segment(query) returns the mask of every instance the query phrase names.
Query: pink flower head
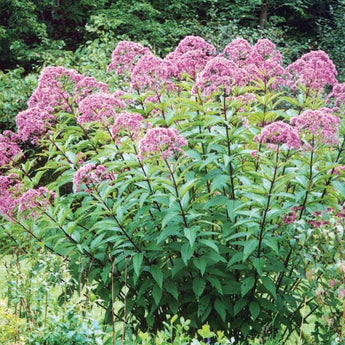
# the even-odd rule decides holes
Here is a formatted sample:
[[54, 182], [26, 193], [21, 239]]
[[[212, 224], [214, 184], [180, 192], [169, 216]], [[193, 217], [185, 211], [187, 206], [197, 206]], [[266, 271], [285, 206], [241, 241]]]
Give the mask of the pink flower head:
[[126, 40], [118, 43], [116, 48], [112, 54], [112, 61], [108, 67], [108, 71], [115, 70], [118, 75], [123, 74], [127, 74], [132, 72], [135, 66], [138, 61], [142, 56], [150, 53], [150, 49], [141, 45], [140, 43], [131, 42]]
[[301, 210], [302, 210], [303, 207], [301, 206], [295, 206], [291, 208], [291, 210], [288, 215], [284, 217], [284, 221], [286, 224], [290, 224], [295, 222], [297, 218], [297, 212]]
[[339, 289], [338, 294], [339, 298], [342, 299], [345, 297], [345, 289]]
[[345, 172], [345, 165], [340, 166], [336, 167], [329, 172], [329, 173], [333, 172], [334, 175], [343, 175]]
[[23, 155], [23, 153], [21, 149], [18, 145], [19, 137], [18, 135], [8, 130], [3, 132], [3, 134], [0, 134], [0, 168], [14, 161], [15, 161]]
[[77, 96], [76, 102], [78, 103], [93, 92], [97, 92], [99, 91], [105, 93], [108, 91], [108, 85], [102, 82], [98, 82], [94, 77], [84, 77], [76, 84], [73, 96]]
[[234, 40], [226, 46], [222, 53], [218, 56], [223, 57], [224, 57], [234, 62], [237, 66], [242, 68], [243, 67], [247, 65], [248, 65], [249, 61], [248, 60], [250, 56], [252, 49], [252, 47], [248, 41], [242, 38], [239, 38]]
[[270, 124], [266, 126], [262, 129], [261, 133], [254, 138], [255, 141], [266, 143], [277, 144], [286, 144], [290, 148], [299, 149], [301, 146], [301, 140], [299, 135], [297, 131], [293, 127], [286, 123], [282, 121], [278, 121]]
[[307, 110], [303, 113], [294, 117], [289, 122], [301, 133], [303, 132], [312, 134], [314, 138], [320, 138], [322, 142], [330, 145], [334, 145], [338, 143], [338, 129], [340, 125], [340, 118], [337, 116], [332, 114], [332, 109], [326, 108], [322, 108], [318, 110]]
[[257, 99], [255, 95], [255, 94], [249, 92], [242, 95], [234, 96], [227, 97], [227, 98], [231, 103], [231, 107], [234, 108], [236, 112], [245, 112], [253, 103], [257, 103]]
[[145, 136], [139, 143], [139, 158], [142, 159], [146, 156], [150, 156], [158, 154], [161, 154], [163, 159], [167, 159], [172, 156], [176, 152], [183, 152], [181, 148], [188, 145], [187, 139], [181, 135], [177, 129], [169, 128], [152, 128], [147, 131]]
[[334, 103], [336, 107], [339, 107], [345, 105], [345, 83], [336, 83], [333, 87], [333, 89], [329, 96], [328, 97], [328, 101], [331, 101], [334, 97]]
[[112, 134], [114, 138], [115, 138], [122, 129], [124, 129], [128, 131], [130, 136], [133, 140], [137, 139], [140, 135], [143, 124], [144, 119], [140, 114], [136, 113], [123, 112], [117, 117], [116, 117], [114, 125], [112, 128]]
[[289, 76], [289, 74], [282, 65], [282, 55], [276, 48], [274, 43], [267, 39], [260, 39], [254, 46], [251, 51], [250, 55], [248, 59], [249, 64], [246, 67], [248, 73], [256, 79], [260, 79], [266, 82], [271, 78], [276, 77], [277, 79], [273, 85], [274, 89], [275, 88], [286, 83], [285, 79]]
[[195, 78], [198, 72], [202, 70], [208, 61], [212, 58], [216, 56], [216, 48], [211, 44], [207, 42], [202, 38], [197, 36], [187, 36], [181, 41], [175, 50], [167, 55], [164, 60], [170, 62], [175, 68], [171, 68], [173, 75], [177, 77], [181, 76], [181, 74], [187, 74]]
[[126, 108], [126, 103], [122, 100], [112, 94], [102, 92], [100, 93], [95, 93], [91, 94], [82, 100], [79, 105], [78, 109], [79, 115], [76, 121], [80, 124], [88, 123], [96, 121], [101, 122], [106, 122], [107, 119], [115, 117], [118, 110]]
[[[37, 189], [31, 189], [27, 191], [20, 197], [18, 201], [19, 207], [19, 212], [24, 213], [29, 210], [29, 216], [36, 218], [40, 213], [45, 211], [51, 203], [57, 196], [56, 193], [49, 190], [45, 187], [40, 187]], [[26, 214], [23, 218], [27, 218]]]
[[12, 173], [7, 176], [0, 176], [0, 210], [1, 214], [10, 218], [13, 217], [16, 208], [19, 202], [19, 198], [23, 190], [23, 184], [21, 180], [17, 174]]
[[205, 67], [199, 74], [196, 80], [196, 84], [194, 85], [193, 92], [196, 93], [199, 88], [205, 95], [209, 95], [213, 92], [217, 90], [223, 90], [226, 94], [230, 94], [233, 87], [237, 86], [241, 86], [246, 84], [247, 75], [245, 71], [237, 66], [234, 62], [222, 57], [216, 57], [208, 61]]
[[169, 79], [173, 76], [174, 72], [170, 62], [165, 61], [151, 53], [148, 53], [141, 57], [137, 63], [133, 70], [132, 77], [131, 88], [135, 90], [139, 90], [152, 89], [158, 90], [163, 87], [167, 85], [171, 87], [171, 82]]
[[49, 127], [54, 125], [56, 120], [54, 115], [38, 107], [32, 107], [28, 109], [19, 113], [16, 118], [16, 122], [18, 130], [18, 135], [20, 139], [25, 142], [30, 141], [34, 144], [37, 144], [40, 138], [48, 131]]
[[51, 111], [60, 106], [64, 108], [68, 108], [68, 100], [71, 95], [68, 90], [71, 84], [74, 85], [80, 81], [84, 77], [75, 70], [61, 67], [50, 66], [45, 68], [41, 74], [38, 87], [29, 100], [29, 107], [37, 107]]
[[87, 77], [72, 69], [67, 69], [63, 67], [58, 67], [52, 66], [44, 69], [40, 77], [38, 88], [36, 90], [32, 95], [29, 101], [29, 107], [38, 107], [52, 113], [57, 108], [61, 108], [64, 110], [70, 110], [71, 106], [69, 101], [73, 98], [76, 98], [78, 102], [91, 92], [100, 90], [105, 92], [107, 89], [107, 85], [101, 82], [99, 82], [93, 77]]
[[295, 78], [295, 82], [294, 86], [298, 86], [299, 83], [304, 84], [308, 88], [310, 88], [316, 91], [322, 91], [327, 84], [334, 85], [337, 81], [336, 77], [337, 73], [336, 68], [332, 61], [329, 57], [324, 51], [319, 50], [317, 51], [313, 51], [306, 54], [292, 64], [288, 66], [288, 69]]
[[91, 192], [90, 187], [98, 184], [105, 180], [114, 180], [115, 176], [112, 172], [108, 172], [107, 168], [102, 165], [97, 165], [93, 163], [88, 163], [82, 167], [77, 170], [74, 176], [73, 183], [75, 192], [79, 192], [82, 184], [85, 184], [87, 187], [86, 191]]

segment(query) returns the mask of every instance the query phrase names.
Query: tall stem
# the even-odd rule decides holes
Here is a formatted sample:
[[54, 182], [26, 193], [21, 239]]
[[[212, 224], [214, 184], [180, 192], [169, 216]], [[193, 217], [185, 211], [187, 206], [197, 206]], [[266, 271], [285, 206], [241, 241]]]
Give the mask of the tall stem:
[[[230, 158], [232, 154], [231, 149], [231, 144], [229, 131], [229, 127], [227, 115], [226, 100], [226, 96], [224, 93], [223, 100], [223, 112], [225, 120], [226, 132], [227, 142], [227, 146], [228, 154], [229, 158]], [[234, 177], [233, 166], [231, 161], [230, 159], [229, 166], [229, 170], [231, 186], [231, 199], [235, 200], [234, 181]]]
[[164, 160], [167, 166], [173, 181], [174, 186], [178, 203], [180, 208], [184, 223], [185, 226], [188, 227], [188, 224], [185, 212], [184, 211], [181, 201], [180, 195], [178, 189], [178, 188], [174, 174], [174, 173], [168, 161], [166, 160]]

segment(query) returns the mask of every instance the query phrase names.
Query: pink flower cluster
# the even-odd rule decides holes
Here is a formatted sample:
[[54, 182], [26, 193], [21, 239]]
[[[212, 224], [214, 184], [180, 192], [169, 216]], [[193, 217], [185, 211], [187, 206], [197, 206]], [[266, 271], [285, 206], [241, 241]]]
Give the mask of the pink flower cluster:
[[226, 46], [222, 53], [218, 56], [223, 57], [224, 57], [234, 62], [237, 66], [241, 68], [245, 67], [250, 63], [249, 59], [251, 54], [252, 48], [251, 44], [246, 40], [242, 38], [239, 38], [234, 40]]
[[82, 124], [89, 123], [94, 121], [103, 122], [107, 121], [107, 119], [115, 117], [118, 110], [126, 108], [126, 103], [122, 100], [112, 94], [102, 92], [98, 93], [93, 93], [86, 97], [79, 103], [78, 112], [80, 114], [77, 119], [78, 124]]
[[131, 82], [131, 89], [138, 90], [151, 89], [158, 90], [168, 83], [169, 79], [173, 76], [173, 72], [171, 64], [167, 63], [163, 60], [161, 58], [157, 57], [151, 53], [148, 53], [141, 57], [135, 66], [132, 73]]
[[4, 131], [3, 134], [0, 134], [0, 168], [13, 162], [23, 156], [23, 153], [21, 149], [18, 145], [19, 137], [18, 135], [10, 131]]
[[204, 69], [199, 73], [197, 77], [196, 82], [193, 88], [193, 92], [196, 93], [198, 89], [202, 90], [205, 95], [209, 95], [213, 92], [217, 90], [222, 90], [226, 95], [230, 94], [231, 90], [236, 86], [241, 86], [246, 84], [248, 75], [244, 69], [240, 68], [233, 62], [225, 58], [221, 57], [216, 57], [208, 61]]
[[14, 213], [18, 204], [19, 204], [19, 199], [24, 187], [21, 180], [17, 174], [12, 173], [7, 176], [0, 175], [0, 210], [1, 214], [10, 218], [14, 216]]
[[[18, 201], [19, 207], [19, 212], [21, 212], [23, 217], [27, 218], [28, 216], [36, 218], [40, 213], [48, 208], [48, 207], [57, 196], [55, 192], [49, 190], [45, 187], [40, 187], [37, 189], [31, 189], [22, 194]], [[28, 215], [25, 215], [25, 211], [29, 211]]]
[[173, 67], [174, 75], [179, 78], [183, 74], [187, 74], [191, 76], [195, 79], [199, 71], [203, 69], [208, 61], [212, 58], [216, 56], [216, 48], [211, 44], [207, 42], [202, 38], [197, 36], [187, 36], [181, 41], [175, 50], [167, 55], [164, 60], [171, 63]]
[[141, 133], [142, 128], [144, 119], [140, 114], [136, 113], [123, 112], [118, 116], [116, 117], [114, 125], [112, 128], [112, 135], [114, 139], [122, 129], [124, 129], [128, 131], [131, 138], [131, 139], [135, 140], [138, 139]]
[[282, 57], [281, 53], [277, 50], [274, 43], [267, 39], [260, 39], [253, 47], [249, 57], [249, 64], [246, 68], [250, 76], [252, 76], [253, 80], [257, 79], [262, 80], [266, 83], [270, 78], [276, 77], [277, 79], [273, 85], [274, 88], [277, 88], [278, 86], [286, 84], [286, 80], [289, 76], [288, 72], [285, 69], [282, 65]]
[[341, 166], [336, 167], [329, 172], [330, 174], [333, 170], [333, 174], [336, 175], [343, 175], [345, 172], [345, 165], [341, 165]]
[[36, 107], [31, 107], [26, 110], [19, 113], [16, 118], [16, 122], [18, 130], [18, 135], [20, 139], [25, 142], [29, 141], [34, 144], [37, 144], [40, 138], [47, 132], [49, 127], [53, 126], [55, 124], [56, 120], [55, 116], [45, 110], [35, 106]]
[[264, 127], [259, 135], [255, 136], [253, 140], [260, 142], [274, 144], [286, 144], [289, 148], [298, 149], [301, 147], [301, 140], [299, 135], [297, 131], [293, 127], [286, 123], [282, 121], [276, 121]]
[[336, 145], [338, 142], [338, 131], [340, 124], [340, 118], [337, 116], [332, 114], [332, 109], [328, 108], [322, 108], [318, 110], [307, 110], [300, 115], [294, 117], [289, 121], [298, 130], [300, 134], [304, 133], [308, 133], [312, 134], [315, 139], [320, 139], [324, 143], [331, 145]]
[[330, 93], [328, 97], [328, 101], [331, 101], [334, 97], [335, 101], [335, 106], [338, 107], [345, 105], [345, 83], [336, 83], [333, 87], [333, 89], [331, 93]]
[[101, 165], [97, 165], [93, 163], [88, 163], [82, 167], [77, 170], [74, 176], [73, 180], [73, 184], [75, 192], [79, 192], [83, 184], [85, 184], [87, 188], [86, 191], [88, 192], [92, 192], [90, 187], [96, 185], [100, 183], [104, 180], [115, 180], [115, 175], [111, 172], [109, 172], [105, 166]]
[[105, 83], [99, 82], [93, 77], [87, 77], [72, 69], [67, 69], [63, 67], [58, 67], [52, 66], [44, 69], [40, 77], [39, 83], [38, 87], [29, 100], [29, 107], [38, 107], [52, 113], [56, 108], [61, 107], [66, 110], [70, 109], [70, 105], [69, 103], [71, 98], [77, 97], [78, 102], [92, 92], [97, 90], [106, 92], [108, 87]]
[[142, 44], [128, 41], [121, 41], [113, 52], [112, 55], [112, 61], [108, 67], [108, 71], [115, 70], [118, 75], [130, 73], [133, 71], [135, 65], [142, 56], [150, 53], [150, 49], [141, 45]]
[[291, 210], [288, 215], [284, 217], [284, 221], [286, 224], [290, 224], [295, 222], [297, 218], [297, 213], [302, 210], [302, 206], [295, 206], [291, 208]]
[[295, 88], [300, 83], [313, 90], [318, 91], [323, 91], [324, 87], [328, 84], [333, 85], [337, 82], [336, 77], [337, 73], [336, 68], [332, 61], [329, 57], [324, 51], [319, 50], [317, 51], [313, 51], [306, 54], [296, 61], [289, 66], [288, 67], [288, 71], [294, 75], [296, 79], [294, 84]]
[[28, 215], [31, 217], [36, 217], [40, 213], [46, 209], [57, 196], [55, 192], [50, 191], [45, 187], [40, 187], [37, 189], [30, 189], [24, 192], [24, 186], [20, 177], [16, 174], [11, 173], [7, 176], [0, 176], [0, 211], [2, 215], [7, 216], [11, 221], [18, 207], [19, 212], [21, 212], [23, 217], [26, 218], [25, 211], [29, 211]]
[[152, 128], [147, 131], [145, 136], [139, 143], [139, 158], [144, 160], [145, 156], [150, 156], [160, 154], [164, 160], [165, 160], [172, 156], [177, 152], [183, 152], [181, 148], [188, 145], [187, 139], [181, 135], [177, 129], [169, 128]]

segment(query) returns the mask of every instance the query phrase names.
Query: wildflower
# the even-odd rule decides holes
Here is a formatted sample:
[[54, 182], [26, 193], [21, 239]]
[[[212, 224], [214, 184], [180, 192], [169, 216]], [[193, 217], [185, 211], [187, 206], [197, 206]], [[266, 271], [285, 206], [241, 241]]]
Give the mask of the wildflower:
[[174, 72], [171, 63], [164, 60], [156, 56], [151, 53], [149, 53], [142, 56], [137, 63], [133, 70], [132, 77], [131, 88], [135, 90], [153, 89], [158, 90], [163, 87], [167, 85], [172, 88], [172, 83], [169, 79], [173, 76]]
[[300, 134], [304, 132], [312, 134], [314, 138], [319, 138], [322, 142], [330, 145], [334, 145], [338, 143], [338, 129], [340, 125], [340, 118], [337, 116], [332, 114], [332, 109], [326, 108], [322, 108], [318, 110], [307, 110], [303, 113], [292, 118], [289, 122], [298, 130]]
[[221, 90], [228, 95], [235, 86], [241, 86], [246, 84], [246, 80], [247, 76], [246, 72], [238, 67], [235, 63], [225, 58], [221, 57], [216, 57], [207, 62], [205, 67], [199, 74], [196, 80], [196, 82], [193, 88], [193, 92], [196, 93], [196, 89], [200, 89], [205, 95], [209, 95], [213, 92], [217, 90]]
[[141, 45], [140, 43], [131, 42], [126, 40], [118, 43], [116, 48], [112, 54], [112, 61], [108, 67], [108, 71], [115, 70], [118, 75], [131, 73], [135, 66], [138, 61], [142, 56], [150, 53], [150, 49]]
[[16, 118], [16, 122], [18, 130], [19, 139], [25, 142], [29, 141], [33, 144], [37, 144], [39, 140], [48, 130], [48, 128], [54, 124], [56, 120], [54, 115], [38, 107], [32, 107], [28, 109], [19, 113]]
[[[36, 218], [39, 214], [41, 212], [45, 210], [58, 195], [54, 192], [49, 190], [45, 187], [40, 187], [37, 189], [31, 189], [25, 192], [18, 200], [19, 210], [22, 214], [26, 211], [30, 211], [30, 217]], [[23, 218], [28, 218], [25, 214]]]
[[96, 121], [100, 122], [104, 122], [108, 119], [116, 116], [116, 111], [122, 109], [126, 108], [126, 103], [122, 100], [116, 97], [112, 94], [100, 92], [101, 93], [95, 93], [88, 96], [81, 101], [78, 108], [79, 115], [76, 121], [80, 124], [88, 123]]
[[90, 186], [94, 186], [100, 183], [104, 180], [114, 180], [116, 176], [112, 173], [107, 171], [106, 167], [102, 165], [97, 165], [93, 163], [88, 163], [77, 170], [74, 176], [73, 180], [73, 184], [75, 192], [79, 192], [82, 184], [85, 184], [87, 187], [87, 192], [91, 192]]
[[299, 149], [301, 146], [301, 140], [299, 135], [297, 131], [293, 127], [286, 123], [282, 121], [278, 121], [270, 124], [266, 126], [262, 129], [261, 133], [254, 138], [255, 141], [266, 143], [277, 144], [286, 144], [290, 148]]
[[324, 51], [319, 50], [310, 52], [304, 55], [299, 59], [286, 68], [294, 75], [295, 79], [294, 86], [298, 86], [298, 84], [302, 83], [308, 88], [318, 91], [323, 91], [324, 87], [328, 84], [333, 85], [337, 82], [336, 77], [337, 73], [336, 68], [332, 61], [329, 57]]
[[329, 97], [327, 99], [329, 103], [333, 97], [335, 99], [334, 102], [335, 106], [338, 107], [345, 105], [345, 83], [336, 83], [333, 87], [333, 89], [331, 93], [327, 96]]
[[344, 298], [345, 294], [345, 289], [340, 289], [339, 288], [338, 295], [340, 299]]
[[16, 208], [19, 202], [19, 198], [22, 192], [23, 188], [23, 184], [21, 180], [17, 174], [12, 173], [7, 176], [0, 176], [0, 211], [2, 215], [12, 218], [14, 214]]
[[333, 172], [333, 174], [337, 175], [341, 175], [345, 173], [345, 165], [340, 166], [336, 167], [330, 171], [329, 172], [329, 173]]
[[239, 38], [234, 40], [226, 46], [222, 53], [218, 56], [223, 57], [224, 57], [234, 62], [237, 66], [241, 68], [248, 65], [249, 63], [248, 59], [252, 50], [252, 47], [250, 43], [246, 40], [242, 38]]
[[130, 137], [133, 139], [137, 139], [140, 135], [142, 127], [142, 123], [144, 119], [140, 114], [136, 113], [123, 112], [118, 116], [116, 117], [114, 125], [112, 128], [112, 136], [115, 138], [121, 130], [122, 129], [126, 129], [130, 133]]
[[0, 134], [0, 168], [16, 160], [21, 157], [22, 157], [23, 153], [21, 149], [18, 145], [19, 137], [18, 135], [10, 131], [4, 131], [3, 134]]
[[202, 38], [198, 36], [187, 36], [181, 41], [175, 50], [167, 55], [164, 60], [172, 63], [172, 71], [175, 77], [181, 77], [182, 74], [187, 74], [191, 76], [195, 79], [199, 71], [203, 69], [208, 61], [212, 58], [216, 56], [216, 48], [211, 44], [206, 41]]
[[40, 77], [38, 88], [36, 90], [32, 95], [29, 101], [29, 108], [36, 107], [43, 109], [49, 112], [53, 112], [56, 108], [60, 108], [64, 110], [71, 110], [70, 100], [74, 98], [79, 102], [85, 97], [93, 91], [99, 90], [105, 92], [107, 89], [107, 85], [101, 82], [99, 82], [93, 77], [86, 77], [75, 70], [62, 67], [51, 66], [44, 69]]
[[302, 210], [303, 207], [301, 206], [295, 206], [291, 208], [291, 210], [288, 215], [284, 217], [284, 221], [286, 224], [290, 224], [295, 222], [297, 218], [297, 215], [298, 211]]
[[181, 148], [188, 145], [187, 140], [180, 134], [178, 130], [171, 128], [150, 128], [143, 139], [139, 143], [139, 158], [142, 159], [147, 155], [150, 156], [157, 154], [161, 154], [163, 159], [167, 159], [172, 156], [176, 152], [183, 152]]
[[287, 84], [286, 83], [285, 79], [289, 78], [289, 74], [282, 65], [282, 55], [276, 48], [274, 43], [267, 39], [260, 39], [254, 46], [251, 50], [246, 67], [249, 75], [252, 76], [253, 80], [263, 80], [266, 84], [271, 78], [275, 77], [276, 79], [272, 86], [274, 89], [281, 85]]

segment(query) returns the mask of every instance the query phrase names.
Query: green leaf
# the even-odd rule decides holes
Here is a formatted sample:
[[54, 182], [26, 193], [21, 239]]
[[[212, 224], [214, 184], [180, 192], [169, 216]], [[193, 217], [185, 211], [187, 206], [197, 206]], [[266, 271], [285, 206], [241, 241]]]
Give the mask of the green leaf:
[[197, 277], [193, 279], [192, 287], [194, 292], [197, 299], [198, 300], [204, 291], [206, 286], [206, 284], [205, 280], [199, 277]]
[[164, 283], [164, 284], [166, 291], [170, 293], [176, 300], [178, 300], [179, 292], [178, 286], [176, 282], [170, 280]]
[[214, 241], [205, 239], [201, 239], [199, 242], [204, 244], [209, 247], [213, 249], [218, 253], [219, 253], [219, 250], [217, 245]]
[[217, 299], [216, 298], [214, 305], [215, 309], [221, 318], [224, 323], [226, 319], [226, 304], [223, 300]]
[[230, 268], [233, 264], [237, 262], [241, 262], [243, 259], [243, 252], [238, 252], [232, 256], [228, 263], [227, 268]]
[[212, 193], [217, 190], [222, 191], [223, 188], [227, 186], [227, 182], [229, 181], [229, 176], [227, 175], [217, 175], [213, 180], [211, 186], [211, 191]]
[[189, 243], [185, 243], [185, 244], [181, 246], [181, 256], [186, 266], [187, 266], [189, 261], [193, 254], [193, 250], [190, 245]]
[[141, 267], [142, 265], [144, 254], [142, 253], [137, 253], [133, 258], [133, 264], [134, 270], [136, 275], [139, 276]]
[[160, 267], [158, 266], [151, 266], [150, 268], [150, 272], [160, 288], [162, 288], [163, 284], [163, 273]]
[[247, 240], [244, 246], [243, 254], [243, 258], [242, 262], [245, 262], [248, 257], [257, 249], [259, 242], [260, 241], [256, 239], [252, 239], [248, 241]]
[[191, 229], [189, 228], [185, 228], [184, 231], [184, 233], [189, 242], [191, 248], [193, 248], [194, 243], [196, 238], [196, 229], [192, 228]]
[[244, 308], [247, 304], [248, 302], [247, 300], [242, 298], [242, 299], [237, 300], [234, 306], [234, 316], [236, 316], [240, 311], [244, 309]]
[[277, 299], [276, 290], [276, 288], [273, 281], [267, 276], [262, 276], [261, 279], [264, 286], [266, 290], [268, 290], [272, 295], [275, 299]]
[[255, 278], [254, 276], [250, 276], [245, 279], [244, 280], [241, 285], [241, 294], [243, 298], [253, 287], [255, 283]]
[[251, 314], [253, 318], [254, 321], [258, 316], [260, 313], [260, 306], [256, 301], [252, 301], [249, 306], [249, 309]]
[[159, 306], [159, 303], [162, 297], [162, 293], [163, 291], [161, 287], [157, 285], [154, 285], [152, 292], [152, 295], [154, 299], [157, 306]]
[[208, 276], [207, 279], [211, 284], [212, 287], [215, 288], [220, 295], [223, 295], [223, 291], [222, 286], [220, 280], [214, 277], [210, 276]]
[[212, 306], [210, 296], [206, 295], [204, 295], [200, 300], [198, 304], [198, 310], [197, 314], [198, 316], [201, 320], [201, 322], [204, 322], [207, 318], [212, 310]]
[[279, 252], [278, 241], [276, 237], [267, 237], [263, 240], [263, 244], [269, 247], [278, 255], [279, 255]]
[[260, 257], [261, 258], [253, 258], [252, 261], [255, 268], [259, 275], [262, 276], [265, 263], [265, 262], [264, 258]]
[[194, 258], [193, 261], [194, 265], [200, 270], [201, 275], [205, 275], [204, 274], [206, 270], [207, 265], [207, 261], [205, 257], [202, 257], [198, 258]]

